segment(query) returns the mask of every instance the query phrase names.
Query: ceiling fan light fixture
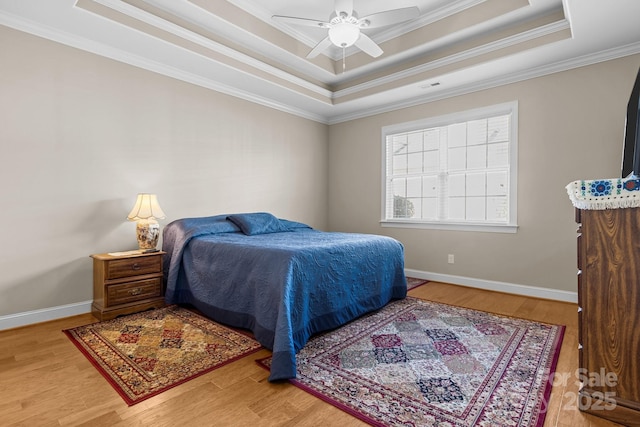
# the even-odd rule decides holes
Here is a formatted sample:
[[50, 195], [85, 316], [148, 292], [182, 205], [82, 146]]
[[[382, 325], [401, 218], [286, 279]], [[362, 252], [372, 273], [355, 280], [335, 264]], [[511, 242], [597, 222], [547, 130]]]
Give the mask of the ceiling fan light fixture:
[[419, 16], [421, 12], [417, 6], [393, 9], [375, 13], [359, 19], [357, 12], [353, 9], [353, 0], [334, 0], [334, 10], [329, 16], [329, 21], [320, 21], [316, 19], [303, 18], [273, 14], [272, 18], [285, 23], [297, 25], [318, 27], [328, 29], [327, 36], [320, 40], [306, 56], [310, 59], [314, 58], [333, 45], [343, 50], [343, 69], [346, 48], [354, 45], [369, 56], [376, 58], [383, 54], [383, 50], [367, 35], [361, 29], [386, 27], [411, 20]]
[[328, 33], [329, 38], [334, 45], [341, 48], [345, 48], [353, 45], [358, 39], [360, 35], [360, 29], [356, 26], [352, 24], [344, 22], [342, 22], [332, 26], [329, 30]]

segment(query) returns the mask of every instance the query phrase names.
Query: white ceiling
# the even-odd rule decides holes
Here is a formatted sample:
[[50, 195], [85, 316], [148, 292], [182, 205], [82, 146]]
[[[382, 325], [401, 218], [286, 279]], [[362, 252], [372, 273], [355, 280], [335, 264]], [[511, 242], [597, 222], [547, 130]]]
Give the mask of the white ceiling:
[[417, 19], [399, 25], [363, 31], [383, 48], [385, 54], [374, 59], [354, 48], [347, 49], [343, 73], [342, 51], [335, 48], [310, 61], [305, 55], [327, 34], [324, 29], [282, 24], [271, 19], [272, 14], [327, 20], [334, 9], [332, 0], [0, 0], [0, 24], [212, 89], [324, 123], [334, 123], [482, 89], [640, 52], [640, 0], [394, 0], [354, 0], [354, 8], [361, 17], [393, 8], [417, 6], [421, 13]]

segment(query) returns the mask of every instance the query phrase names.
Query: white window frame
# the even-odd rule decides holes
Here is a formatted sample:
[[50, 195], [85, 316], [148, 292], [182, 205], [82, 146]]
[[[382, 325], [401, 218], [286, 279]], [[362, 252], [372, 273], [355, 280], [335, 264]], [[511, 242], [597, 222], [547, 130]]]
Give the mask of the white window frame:
[[[518, 128], [518, 101], [504, 103], [445, 115], [408, 122], [386, 126], [382, 128], [381, 136], [382, 156], [381, 215], [380, 226], [387, 227], [432, 229], [510, 233], [517, 233], [517, 163], [518, 155], [517, 144]], [[444, 221], [409, 218], [386, 218], [387, 166], [387, 136], [407, 132], [422, 130], [506, 114], [510, 114], [509, 179], [509, 211], [508, 220], [504, 223], [498, 223], [487, 221]]]

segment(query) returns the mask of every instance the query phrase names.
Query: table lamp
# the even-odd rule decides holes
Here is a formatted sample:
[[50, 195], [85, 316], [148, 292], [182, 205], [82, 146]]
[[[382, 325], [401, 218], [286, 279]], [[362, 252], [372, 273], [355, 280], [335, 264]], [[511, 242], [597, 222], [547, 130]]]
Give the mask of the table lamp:
[[138, 245], [140, 250], [150, 252], [156, 250], [156, 246], [159, 238], [159, 223], [155, 220], [165, 218], [165, 214], [160, 207], [157, 198], [156, 194], [140, 193], [137, 197], [136, 203], [130, 213], [128, 214], [127, 219], [133, 221], [137, 221], [136, 229]]

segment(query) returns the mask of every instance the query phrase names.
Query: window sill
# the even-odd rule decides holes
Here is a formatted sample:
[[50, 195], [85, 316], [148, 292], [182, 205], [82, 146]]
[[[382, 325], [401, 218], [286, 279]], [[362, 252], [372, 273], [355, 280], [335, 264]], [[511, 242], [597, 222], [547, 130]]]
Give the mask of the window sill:
[[380, 220], [381, 227], [400, 228], [423, 229], [450, 230], [453, 231], [490, 232], [499, 233], [516, 233], [519, 226], [509, 224], [505, 225], [499, 224], [480, 224], [444, 222], [422, 222], [395, 220]]

